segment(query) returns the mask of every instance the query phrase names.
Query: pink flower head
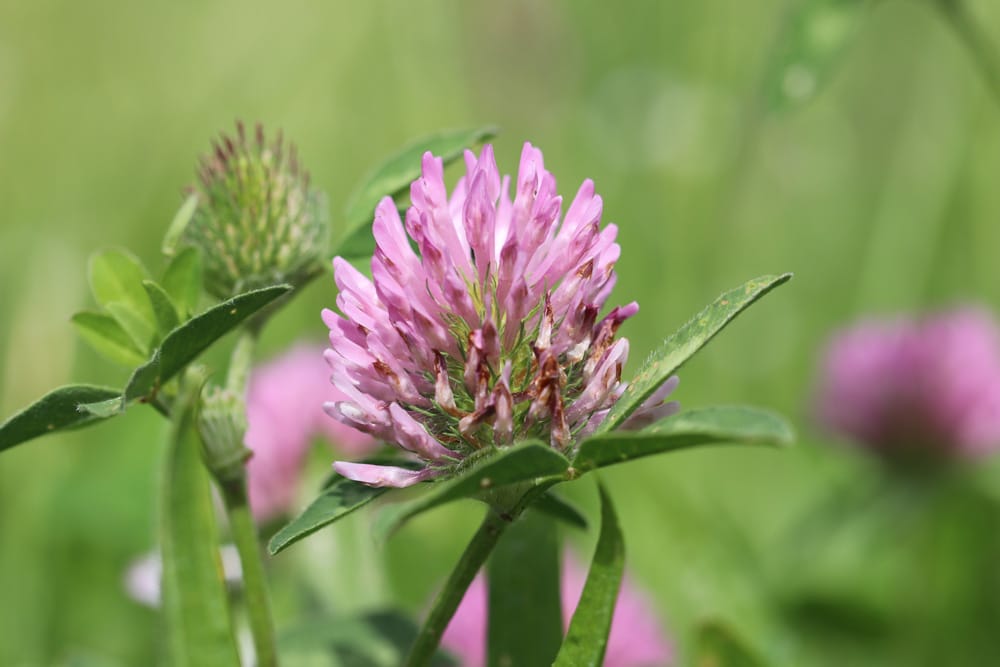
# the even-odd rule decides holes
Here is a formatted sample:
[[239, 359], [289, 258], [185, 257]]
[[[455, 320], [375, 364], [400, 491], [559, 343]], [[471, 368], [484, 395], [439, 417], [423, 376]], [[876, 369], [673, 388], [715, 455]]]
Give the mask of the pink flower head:
[[[603, 667], [663, 667], [673, 663], [674, 650], [662, 629], [662, 624], [646, 595], [625, 575], [617, 601]], [[472, 582], [442, 638], [442, 646], [460, 658], [462, 667], [484, 667], [486, 663], [488, 608], [488, 589], [485, 577], [481, 573]], [[586, 573], [574, 559], [568, 556], [564, 560], [561, 591], [564, 630], [568, 628], [584, 586]]]
[[970, 457], [987, 453], [1000, 447], [1000, 332], [991, 316], [983, 310], [965, 308], [922, 318], [864, 322], [835, 335], [827, 349], [818, 394], [818, 412], [821, 422], [829, 429], [891, 457], [942, 455]]
[[340, 451], [353, 455], [364, 455], [377, 445], [372, 438], [327, 418], [322, 410], [323, 402], [345, 397], [329, 382], [328, 374], [321, 360], [321, 349], [301, 344], [281, 356], [255, 369], [250, 377], [247, 398], [247, 430], [244, 443], [253, 453], [247, 467], [249, 498], [254, 515], [260, 520], [267, 520], [288, 512], [293, 503], [305, 457], [314, 438], [321, 434]]
[[[599, 318], [616, 279], [613, 269], [620, 253], [616, 225], [601, 226], [602, 201], [590, 180], [584, 181], [564, 215], [554, 178], [544, 167], [541, 151], [525, 143], [512, 200], [510, 178], [499, 173], [491, 146], [486, 145], [479, 156], [465, 152], [466, 172], [449, 195], [443, 179], [443, 160], [425, 152], [421, 177], [411, 185], [411, 205], [402, 221], [392, 198], [385, 197], [376, 208], [373, 229], [376, 245], [369, 279], [340, 257], [333, 259], [340, 314], [323, 310], [332, 348], [325, 352], [335, 386], [347, 396], [324, 407], [336, 420], [405, 449], [426, 463], [424, 470], [388, 469], [337, 462], [334, 468], [344, 476], [373, 485], [404, 486], [445, 473], [474, 451], [534, 437], [549, 441], [557, 449], [566, 450], [598, 426], [625, 388], [619, 376], [628, 355], [628, 340], [614, 338], [621, 323], [638, 311], [636, 302], [617, 307]], [[643, 415], [657, 417], [675, 409], [662, 392], [646, 405]]]

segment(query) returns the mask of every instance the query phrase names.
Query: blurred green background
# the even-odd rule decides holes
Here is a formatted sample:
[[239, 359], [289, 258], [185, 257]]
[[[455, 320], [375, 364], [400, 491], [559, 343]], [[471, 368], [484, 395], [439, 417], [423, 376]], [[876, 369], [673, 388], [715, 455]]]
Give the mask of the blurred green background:
[[[810, 421], [809, 398], [819, 351], [829, 331], [865, 313], [910, 311], [965, 300], [1000, 306], [996, 253], [1000, 245], [1000, 111], [961, 42], [928, 1], [826, 2], [832, 7], [861, 5], [852, 40], [827, 73], [804, 84], [825, 84], [807, 104], [782, 104], [770, 87], [776, 77], [795, 93], [803, 71], [784, 69], [791, 11], [811, 2], [713, 0], [702, 2], [507, 2], [82, 3], [5, 0], [0, 11], [0, 416], [8, 415], [52, 387], [75, 379], [117, 385], [126, 377], [77, 341], [68, 316], [90, 304], [85, 278], [88, 253], [105, 246], [128, 246], [157, 272], [160, 239], [211, 137], [240, 118], [280, 129], [297, 144], [315, 182], [330, 194], [334, 224], [353, 185], [381, 158], [415, 137], [443, 128], [497, 124], [500, 171], [514, 173], [523, 140], [541, 147], [564, 196], [592, 177], [623, 249], [614, 301], [639, 300], [643, 311], [626, 325], [634, 369], [655, 344], [720, 292], [758, 274], [795, 271], [795, 280], [756, 306], [684, 369], [677, 396], [686, 407], [745, 401], [790, 414], [801, 436], [791, 451], [716, 449], [687, 452], [612, 469], [606, 475], [623, 519], [633, 577], [649, 590], [684, 660], [699, 622], [718, 617], [775, 665], [983, 665], [1000, 654], [999, 510], [989, 469], [925, 489], [879, 495], [879, 471], [866, 457], [823, 440]], [[0, 457], [0, 665], [155, 664], [160, 638], [156, 614], [128, 599], [121, 581], [129, 560], [154, 547], [155, 487], [163, 429], [157, 414], [137, 410], [107, 425], [18, 447]], [[380, 552], [367, 546], [364, 513], [273, 560], [281, 627], [302, 614], [295, 601], [300, 593], [347, 609], [392, 600], [417, 613], [455, 559], [481, 511], [472, 504], [446, 508], [416, 521]], [[324, 339], [318, 310], [336, 297], [331, 278], [313, 283], [268, 329], [263, 350], [271, 355], [297, 339]], [[370, 551], [391, 567], [388, 585], [363, 588], [349, 568]], [[981, 0], [970, 7], [985, 33], [1000, 44], [1000, 5]], [[850, 29], [850, 11], [817, 28], [824, 35]], [[593, 490], [585, 485], [573, 497], [593, 510]], [[331, 457], [323, 451], [311, 476], [318, 481]], [[566, 536], [588, 550], [588, 536]]]

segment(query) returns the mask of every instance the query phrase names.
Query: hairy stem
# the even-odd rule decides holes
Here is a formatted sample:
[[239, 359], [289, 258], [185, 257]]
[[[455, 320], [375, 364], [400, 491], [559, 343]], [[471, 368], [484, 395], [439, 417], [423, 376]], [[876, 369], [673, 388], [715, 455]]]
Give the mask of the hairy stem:
[[256, 666], [261, 667], [274, 667], [278, 664], [274, 628], [270, 608], [270, 603], [256, 527], [248, 505], [245, 480], [231, 480], [222, 486], [222, 494], [232, 533], [241, 561], [246, 606], [256, 654]]
[[432, 609], [418, 635], [405, 663], [406, 667], [421, 667], [428, 665], [438, 646], [440, 639], [469, 586], [509, 524], [509, 522], [490, 509], [479, 528], [471, 540], [435, 601]]

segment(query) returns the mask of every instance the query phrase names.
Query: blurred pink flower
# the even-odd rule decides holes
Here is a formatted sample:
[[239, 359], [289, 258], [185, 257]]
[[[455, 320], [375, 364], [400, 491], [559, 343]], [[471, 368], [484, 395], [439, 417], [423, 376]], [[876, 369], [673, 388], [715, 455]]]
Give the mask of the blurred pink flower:
[[[648, 598], [631, 580], [626, 573], [618, 598], [604, 661], [604, 667], [664, 667], [673, 663], [674, 651]], [[488, 589], [485, 577], [481, 572], [473, 581], [444, 634], [441, 645], [461, 659], [461, 667], [484, 667], [486, 663], [488, 604]], [[564, 559], [561, 590], [563, 614], [563, 627], [567, 629], [580, 597], [586, 578], [586, 571], [568, 554]]]
[[817, 414], [824, 427], [890, 457], [945, 455], [968, 457], [986, 454], [1000, 448], [1000, 332], [994, 319], [984, 309], [962, 308], [917, 319], [869, 320], [837, 333], [827, 347], [817, 394]]
[[322, 435], [338, 452], [353, 456], [362, 456], [375, 449], [377, 444], [372, 438], [326, 417], [322, 407], [324, 402], [344, 398], [343, 394], [331, 385], [321, 346], [298, 345], [282, 355], [254, 369], [250, 377], [247, 396], [247, 430], [244, 444], [254, 452], [247, 465], [249, 499], [254, 516], [262, 522], [288, 512], [292, 507], [305, 457], [314, 439]]
[[[563, 451], [600, 425], [625, 388], [620, 374], [629, 352], [628, 340], [615, 337], [620, 325], [639, 310], [635, 302], [611, 309], [603, 319], [597, 319], [616, 282], [614, 267], [620, 255], [615, 224], [601, 225], [603, 204], [591, 181], [586, 179], [565, 211], [552, 174], [545, 169], [541, 150], [525, 143], [516, 180], [500, 174], [490, 144], [479, 153], [465, 152], [466, 172], [449, 194], [444, 181], [442, 159], [425, 152], [420, 177], [412, 183], [405, 225], [392, 198], [384, 198], [374, 211], [373, 232], [376, 244], [369, 279], [341, 257], [333, 259], [339, 313], [323, 310], [332, 346], [326, 353], [334, 383], [348, 398], [327, 403], [326, 410], [334, 419], [405, 449], [426, 463], [420, 471], [336, 461], [335, 470], [346, 477], [376, 486], [406, 486], [452, 471], [467, 454], [489, 447], [501, 447], [528, 437], [542, 438]], [[629, 426], [639, 426], [677, 411], [677, 404], [663, 402], [673, 383], [644, 403]]]

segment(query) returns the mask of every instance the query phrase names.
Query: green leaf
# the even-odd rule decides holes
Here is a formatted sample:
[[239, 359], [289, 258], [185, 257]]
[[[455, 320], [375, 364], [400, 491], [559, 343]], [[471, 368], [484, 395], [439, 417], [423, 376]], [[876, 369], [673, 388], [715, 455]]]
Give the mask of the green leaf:
[[531, 504], [531, 508], [574, 527], [585, 530], [588, 526], [588, 522], [580, 510], [571, 503], [551, 491], [547, 491], [539, 497]]
[[160, 537], [163, 561], [162, 583], [163, 609], [167, 627], [168, 643], [173, 665], [189, 667], [238, 667], [240, 663], [230, 625], [230, 614], [219, 553], [218, 534], [208, 474], [202, 462], [195, 415], [198, 391], [189, 391], [180, 401], [181, 407], [171, 435], [161, 489], [162, 495]]
[[153, 322], [145, 320], [143, 315], [136, 310], [129, 304], [122, 302], [112, 302], [103, 304], [112, 317], [126, 333], [131, 341], [146, 354], [155, 346], [156, 339], [155, 318]]
[[[506, 486], [535, 482], [541, 479], [564, 474], [569, 467], [569, 462], [563, 455], [540, 441], [529, 441], [501, 449], [494, 454], [474, 464], [468, 469], [448, 481], [432, 484], [428, 493], [410, 502], [389, 507], [376, 523], [375, 530], [378, 538], [383, 539], [415, 516], [440, 505], [464, 498], [482, 497], [484, 493], [501, 494]], [[510, 498], [511, 503], [516, 502], [520, 498]]]
[[555, 526], [551, 519], [538, 513], [528, 512], [512, 524], [501, 537], [488, 560], [488, 667], [504, 667], [514, 665], [526, 667], [549, 667], [560, 649], [563, 628], [560, 589], [560, 555]]
[[663, 420], [640, 431], [619, 431], [601, 434], [583, 441], [573, 462], [573, 467], [582, 473], [601, 467], [612, 465], [651, 455], [703, 445], [722, 444], [790, 445], [794, 437], [792, 429], [782, 417], [769, 411], [743, 406], [718, 406], [685, 412]]
[[170, 332], [180, 324], [179, 315], [170, 297], [162, 287], [150, 280], [147, 280], [142, 283], [152, 305], [155, 314], [159, 332], [164, 335]]
[[765, 95], [771, 109], [780, 110], [793, 107], [812, 99], [830, 80], [866, 16], [871, 4], [868, 0], [801, 0], [793, 4], [765, 75]]
[[572, 618], [567, 634], [553, 667], [599, 667], [603, 662], [612, 619], [616, 605], [624, 568], [625, 550], [623, 538], [612, 502], [603, 484], [599, 484], [601, 504], [601, 531], [581, 598]]
[[774, 288], [788, 281], [791, 277], [790, 273], [775, 276], [771, 275], [759, 277], [723, 294], [675, 333], [665, 340], [657, 350], [648, 358], [639, 372], [629, 383], [628, 387], [599, 428], [598, 433], [612, 430], [621, 424], [685, 362], [689, 359], [741, 312]]
[[186, 319], [195, 312], [201, 292], [202, 284], [202, 274], [201, 255], [197, 248], [190, 246], [184, 248], [172, 258], [163, 275], [162, 286], [177, 308], [181, 317]]
[[717, 622], [710, 622], [705, 624], [699, 629], [695, 660], [693, 664], [699, 667], [764, 667], [764, 663], [739, 639], [727, 628]]
[[128, 367], [134, 367], [144, 362], [145, 358], [145, 352], [139, 349], [129, 336], [113, 317], [104, 313], [89, 311], [83, 311], [75, 314], [71, 320], [80, 336], [97, 352], [112, 362]]
[[[142, 286], [142, 281], [148, 278], [147, 272], [139, 260], [125, 250], [119, 249], [110, 249], [91, 256], [89, 267], [89, 279], [92, 292], [97, 302], [105, 307], [112, 303], [121, 304], [141, 320], [146, 322], [151, 331], [155, 325], [155, 315], [145, 291]], [[129, 327], [123, 325], [127, 332]]]
[[148, 362], [134, 371], [122, 395], [121, 411], [130, 401], [151, 396], [167, 381], [221, 337], [238, 326], [255, 313], [292, 289], [289, 285], [278, 285], [255, 290], [236, 296], [213, 307], [176, 328], [165, 337]]
[[22, 411], [12, 416], [0, 426], [0, 452], [37, 437], [59, 430], [81, 427], [100, 420], [94, 415], [78, 409], [79, 404], [102, 401], [117, 396], [120, 392], [111, 388], [89, 385], [69, 385], [53, 390]]
[[333, 482], [323, 489], [318, 497], [296, 518], [279, 530], [269, 541], [268, 548], [270, 554], [274, 555], [320, 529], [344, 517], [375, 499], [391, 489], [373, 487], [338, 476]]
[[466, 130], [444, 132], [423, 138], [405, 147], [374, 169], [349, 199], [345, 217], [346, 233], [333, 254], [349, 259], [354, 259], [370, 256], [375, 245], [370, 230], [375, 207], [384, 196], [394, 197], [406, 193], [410, 185], [421, 174], [421, 157], [427, 150], [442, 158], [446, 165], [461, 157], [465, 148], [487, 140], [496, 135], [497, 130], [493, 126]]
[[165, 235], [162, 245], [162, 250], [165, 255], [170, 256], [174, 254], [178, 243], [197, 208], [198, 202], [198, 198], [197, 194], [191, 194], [184, 201], [172, 220]]

